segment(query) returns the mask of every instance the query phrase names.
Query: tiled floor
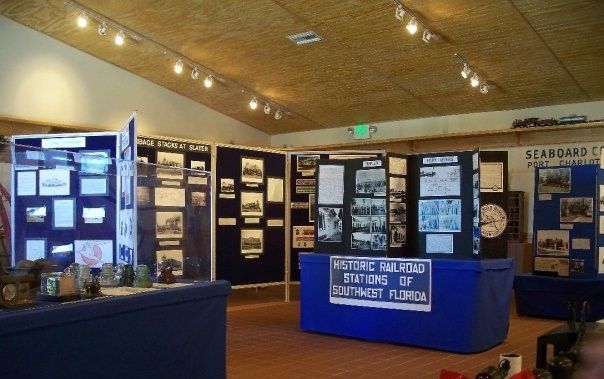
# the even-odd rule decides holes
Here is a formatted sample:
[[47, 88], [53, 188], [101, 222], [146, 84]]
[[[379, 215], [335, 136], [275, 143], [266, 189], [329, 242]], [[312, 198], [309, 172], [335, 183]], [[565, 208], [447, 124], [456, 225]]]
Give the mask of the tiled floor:
[[525, 367], [534, 367], [536, 343], [537, 336], [559, 325], [562, 321], [517, 317], [513, 309], [507, 340], [490, 350], [479, 354], [456, 354], [404, 346], [385, 344], [303, 332], [299, 328], [299, 305], [296, 294], [292, 294], [293, 302], [281, 303], [283, 291], [276, 289], [265, 290], [247, 290], [243, 294], [236, 291], [229, 302], [227, 330], [227, 369], [229, 378], [330, 378], [335, 377], [358, 378], [438, 378], [440, 370], [444, 368], [461, 372], [472, 378], [484, 367], [497, 363], [499, 354], [505, 352], [516, 352], [522, 354]]

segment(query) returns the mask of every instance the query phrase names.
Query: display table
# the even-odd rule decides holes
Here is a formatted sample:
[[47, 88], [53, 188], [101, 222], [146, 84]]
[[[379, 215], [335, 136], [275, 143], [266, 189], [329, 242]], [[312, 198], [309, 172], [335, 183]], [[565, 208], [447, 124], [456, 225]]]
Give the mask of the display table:
[[231, 286], [226, 280], [121, 297], [111, 297], [66, 304], [56, 304], [25, 310], [0, 311], [0, 345], [4, 360], [0, 368], [0, 378], [38, 378], [51, 377], [74, 378], [108, 378], [127, 377], [161, 378], [226, 377], [226, 305]]
[[512, 286], [514, 275], [512, 259], [504, 259], [475, 261], [455, 260], [432, 260], [432, 312], [410, 311], [331, 304], [329, 300], [329, 289], [330, 277], [329, 255], [307, 253], [300, 255], [301, 269], [301, 318], [300, 325], [302, 330], [359, 338], [375, 341], [405, 344], [456, 352], [471, 353], [486, 350], [502, 342], [507, 335]]
[[588, 321], [595, 321], [604, 317], [604, 280], [574, 279], [543, 276], [537, 276], [529, 274], [516, 275], [514, 282], [514, 288], [518, 315], [568, 319], [568, 301], [577, 302], [577, 309], [580, 309], [580, 303], [588, 301], [591, 307], [591, 311], [587, 318]]

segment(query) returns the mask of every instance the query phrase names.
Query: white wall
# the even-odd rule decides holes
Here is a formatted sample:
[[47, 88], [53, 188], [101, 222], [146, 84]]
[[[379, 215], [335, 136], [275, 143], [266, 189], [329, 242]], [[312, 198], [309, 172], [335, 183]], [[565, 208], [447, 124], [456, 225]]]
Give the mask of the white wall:
[[139, 133], [198, 139], [227, 143], [231, 141], [238, 144], [268, 146], [270, 142], [269, 135], [180, 95], [26, 27], [0, 15], [0, 116], [53, 123], [87, 126], [115, 130], [120, 128], [134, 110], [138, 110], [139, 122]]
[[[591, 120], [604, 118], [604, 101], [591, 102], [551, 106], [505, 111], [476, 113], [387, 122], [372, 124], [378, 126], [378, 132], [372, 136], [372, 140], [405, 138], [452, 133], [458, 133], [487, 130], [497, 130], [511, 128], [513, 119], [522, 119], [530, 117], [549, 118], [557, 118], [571, 114], [586, 115]], [[289, 146], [315, 146], [318, 142], [323, 145], [350, 143], [354, 142], [347, 131], [347, 127], [322, 130], [282, 134], [271, 136], [271, 144], [276, 147]]]

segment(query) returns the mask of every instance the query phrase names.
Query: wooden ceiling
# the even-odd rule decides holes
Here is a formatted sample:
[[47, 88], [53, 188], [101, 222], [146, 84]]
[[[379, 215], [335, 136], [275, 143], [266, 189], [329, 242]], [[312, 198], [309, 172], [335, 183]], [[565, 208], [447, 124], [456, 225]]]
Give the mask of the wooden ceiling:
[[[270, 134], [346, 126], [357, 124], [476, 112], [503, 110], [604, 99], [604, 0], [402, 0], [403, 4], [414, 11], [431, 30], [443, 36], [445, 42], [426, 44], [421, 40], [421, 30], [414, 36], [409, 35], [401, 22], [394, 18], [395, 4], [389, 0], [159, 0], [81, 0], [80, 4], [144, 36], [146, 40], [117, 48], [108, 37], [97, 36], [95, 24], [83, 30], [75, 26], [77, 12], [60, 0], [2, 0], [0, 4], [0, 14], [201, 103]], [[152, 41], [168, 47], [183, 56], [287, 108], [293, 113], [278, 121], [259, 110], [251, 111], [247, 104], [250, 98], [238, 85], [220, 84], [208, 90], [190, 79], [187, 71], [179, 76], [172, 72], [173, 59], [164, 56], [162, 48]], [[497, 88], [484, 95], [460, 77], [461, 65], [453, 53], [459, 53]], [[311, 30], [323, 36], [323, 41], [305, 46], [295, 46], [285, 36]]]

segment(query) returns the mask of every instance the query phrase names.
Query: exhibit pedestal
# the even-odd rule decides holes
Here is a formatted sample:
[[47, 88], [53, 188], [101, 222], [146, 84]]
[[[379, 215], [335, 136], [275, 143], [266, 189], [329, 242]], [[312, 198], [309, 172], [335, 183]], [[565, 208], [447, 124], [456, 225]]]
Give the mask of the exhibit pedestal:
[[473, 353], [486, 350], [502, 342], [507, 336], [511, 295], [514, 272], [512, 259], [482, 260], [432, 260], [432, 312], [411, 311], [332, 304], [329, 299], [330, 273], [330, 255], [306, 253], [301, 255], [301, 317], [300, 326], [302, 330], [364, 339], [372, 341], [404, 344], [462, 353]]
[[166, 289], [121, 297], [111, 297], [65, 304], [53, 304], [36, 308], [21, 310], [0, 311], [0, 345], [6, 358], [0, 369], [0, 378], [26, 377], [31, 378], [54, 377], [60, 373], [60, 377], [86, 378], [131, 377], [160, 378], [177, 377], [189, 378], [198, 377], [226, 378], [226, 306], [231, 284], [225, 281], [217, 281], [170, 289]]
[[568, 302], [577, 302], [578, 307], [583, 301], [588, 301], [591, 307], [591, 311], [587, 316], [587, 321], [593, 321], [604, 318], [604, 279], [574, 279], [533, 275], [529, 274], [523, 274], [515, 276], [514, 285], [517, 313], [521, 315], [562, 319], [568, 319]]

